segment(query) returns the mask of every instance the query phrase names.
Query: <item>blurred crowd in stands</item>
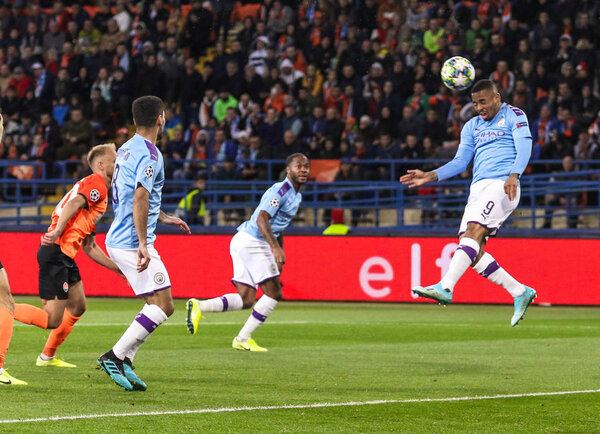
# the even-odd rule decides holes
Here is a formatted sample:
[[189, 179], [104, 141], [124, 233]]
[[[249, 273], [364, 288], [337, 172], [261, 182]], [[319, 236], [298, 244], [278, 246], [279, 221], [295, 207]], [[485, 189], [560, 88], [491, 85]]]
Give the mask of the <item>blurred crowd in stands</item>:
[[[132, 135], [131, 102], [140, 95], [153, 94], [165, 99], [167, 128], [159, 145], [169, 162], [168, 177], [186, 180], [206, 174], [207, 166], [202, 160], [218, 160], [216, 179], [264, 179], [265, 169], [253, 160], [282, 158], [302, 150], [312, 159], [340, 159], [345, 169], [338, 176], [346, 180], [390, 178], [385, 166], [359, 170], [350, 164], [355, 160], [420, 159], [445, 159], [454, 156], [463, 124], [473, 115], [469, 92], [453, 93], [441, 84], [439, 73], [444, 60], [455, 55], [465, 56], [475, 65], [477, 77], [495, 80], [505, 101], [527, 112], [534, 142], [533, 159], [600, 159], [600, 105], [597, 73], [600, 2], [592, 0], [493, 0], [469, 1], [371, 0], [323, 0], [203, 1], [87, 2], [14, 0], [0, 6], [0, 104], [6, 131], [0, 147], [0, 158], [47, 162], [47, 176], [52, 176], [57, 160], [81, 159], [92, 145], [113, 140], [120, 145]], [[25, 178], [34, 174], [15, 171], [9, 175]]]

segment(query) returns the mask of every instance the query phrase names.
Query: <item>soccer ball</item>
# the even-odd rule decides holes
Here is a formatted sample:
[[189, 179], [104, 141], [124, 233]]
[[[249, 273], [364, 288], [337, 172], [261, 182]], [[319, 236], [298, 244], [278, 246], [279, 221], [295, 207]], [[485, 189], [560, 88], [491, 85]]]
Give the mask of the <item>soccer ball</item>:
[[459, 56], [455, 56], [445, 61], [441, 70], [441, 78], [443, 83], [449, 88], [453, 90], [465, 90], [471, 85], [475, 78], [475, 70], [471, 62], [466, 58]]

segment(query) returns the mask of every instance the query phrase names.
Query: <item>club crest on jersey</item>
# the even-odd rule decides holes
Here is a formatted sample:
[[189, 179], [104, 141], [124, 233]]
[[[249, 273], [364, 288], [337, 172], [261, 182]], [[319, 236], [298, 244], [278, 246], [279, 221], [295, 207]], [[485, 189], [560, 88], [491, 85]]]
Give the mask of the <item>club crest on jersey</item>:
[[63, 290], [64, 292], [68, 292], [69, 288], [69, 286], [67, 282], [64, 282], [63, 285]]
[[151, 165], [150, 165], [144, 170], [144, 174], [149, 178], [151, 178], [153, 176], [154, 172], [153, 166]]
[[163, 273], [159, 272], [158, 272], [154, 275], [153, 279], [156, 284], [160, 285], [164, 283], [165, 281], [165, 277]]
[[277, 198], [272, 198], [269, 204], [273, 208], [278, 208], [280, 203], [279, 199]]
[[504, 117], [498, 122], [498, 126], [502, 127], [503, 126], [505, 125], [505, 119]]
[[90, 200], [94, 202], [98, 201], [100, 197], [99, 191], [97, 189], [93, 189], [90, 193]]

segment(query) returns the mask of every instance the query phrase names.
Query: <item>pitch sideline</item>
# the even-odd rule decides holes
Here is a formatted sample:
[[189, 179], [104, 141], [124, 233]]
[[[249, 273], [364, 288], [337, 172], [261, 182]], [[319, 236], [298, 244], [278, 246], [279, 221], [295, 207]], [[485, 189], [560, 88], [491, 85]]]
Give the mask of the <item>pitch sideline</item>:
[[7, 424], [73, 420], [121, 417], [152, 416], [197, 414], [210, 413], [242, 412], [249, 411], [261, 411], [295, 409], [302, 409], [336, 407], [395, 404], [437, 402], [472, 401], [479, 400], [502, 399], [528, 397], [537, 397], [580, 394], [600, 393], [600, 389], [594, 390], [585, 390], [529, 393], [463, 397], [434, 398], [391, 400], [354, 401], [338, 403], [323, 403], [275, 406], [235, 407], [211, 408], [173, 411], [140, 412], [65, 416], [54, 416], [43, 418], [0, 420], [0, 424]]

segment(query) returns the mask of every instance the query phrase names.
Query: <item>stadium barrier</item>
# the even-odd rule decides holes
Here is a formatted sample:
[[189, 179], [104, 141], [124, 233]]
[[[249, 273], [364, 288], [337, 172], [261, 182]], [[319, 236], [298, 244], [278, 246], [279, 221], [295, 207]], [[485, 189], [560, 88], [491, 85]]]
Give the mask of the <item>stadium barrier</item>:
[[[447, 268], [458, 239], [450, 237], [360, 237], [286, 236], [285, 240], [286, 262], [282, 275], [284, 299], [290, 300], [401, 302], [422, 302], [411, 295], [410, 288], [415, 285], [436, 283]], [[571, 239], [495, 238], [488, 243], [489, 250], [499, 263], [519, 280], [536, 289], [539, 296], [535, 303], [569, 305], [600, 305], [600, 288], [595, 278], [597, 253], [600, 249], [600, 239]], [[196, 235], [188, 236], [160, 234], [156, 246], [169, 272], [175, 297], [185, 298], [189, 297], [210, 298], [234, 290], [230, 282], [232, 267], [229, 251], [230, 235]], [[2, 255], [0, 259], [6, 267], [14, 294], [37, 294], [38, 267], [36, 259], [40, 233], [0, 233]], [[128, 297], [134, 295], [126, 282], [115, 274], [94, 263], [80, 251], [77, 259], [87, 296], [109, 296]], [[455, 303], [488, 303], [511, 304], [512, 300], [506, 291], [469, 269], [455, 289]], [[104, 234], [98, 234], [99, 245], [104, 246]]]
[[[344, 210], [345, 222], [364, 234], [366, 228], [399, 235], [406, 231], [423, 230], [454, 230], [459, 224], [468, 194], [470, 179], [457, 179], [410, 190], [396, 181], [309, 182], [302, 190], [303, 200], [300, 211], [294, 220], [294, 225], [320, 232], [329, 224], [329, 217], [332, 209]], [[521, 180], [522, 193], [519, 207], [504, 225], [503, 229], [517, 233], [520, 237], [551, 230], [562, 229], [573, 235], [583, 231], [589, 234], [600, 229], [600, 169], [557, 173], [540, 173], [528, 175]], [[8, 200], [0, 204], [0, 226], [18, 225], [22, 231], [27, 226], [29, 231], [40, 231], [40, 225], [47, 225], [55, 205], [73, 185], [72, 179], [34, 179], [25, 181], [0, 177], [0, 195]], [[248, 218], [266, 189], [271, 186], [273, 181], [231, 181], [209, 180], [202, 195], [206, 211], [199, 227], [215, 229], [236, 226], [243, 220]], [[192, 181], [168, 180], [163, 189], [162, 207], [165, 212], [174, 213], [180, 202], [194, 187]], [[191, 209], [177, 213], [189, 222], [196, 220]], [[102, 223], [109, 223], [112, 219], [112, 207], [109, 207]]]

